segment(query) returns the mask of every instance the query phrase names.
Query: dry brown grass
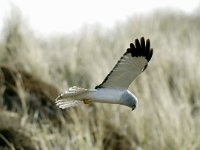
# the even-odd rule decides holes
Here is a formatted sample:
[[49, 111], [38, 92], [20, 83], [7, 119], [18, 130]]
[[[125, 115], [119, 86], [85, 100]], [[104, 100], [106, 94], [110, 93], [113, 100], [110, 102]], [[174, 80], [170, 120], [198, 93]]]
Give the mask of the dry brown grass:
[[[18, 19], [12, 18], [8, 21], [4, 33], [4, 37], [0, 45], [0, 63], [18, 69], [23, 70], [44, 81], [54, 85], [61, 91], [73, 85], [85, 87], [93, 87], [100, 83], [121, 55], [135, 38], [139, 38], [143, 36], [151, 39], [152, 46], [154, 49], [154, 55], [147, 70], [132, 84], [130, 88], [137, 96], [139, 100], [139, 106], [134, 112], [123, 106], [103, 104], [98, 104], [69, 109], [59, 114], [60, 124], [56, 125], [48, 118], [38, 121], [36, 114], [34, 119], [29, 119], [30, 114], [26, 112], [19, 116], [19, 126], [24, 128], [29, 132], [34, 145], [36, 143], [35, 149], [146, 149], [175, 149], [196, 150], [200, 149], [200, 100], [200, 81], [199, 83], [200, 73], [199, 48], [200, 30], [199, 13], [189, 16], [179, 12], [173, 12], [169, 13], [160, 11], [148, 16], [133, 16], [126, 22], [117, 24], [112, 30], [108, 30], [100, 26], [93, 26], [85, 27], [79, 32], [75, 34], [51, 37], [45, 39], [33, 34], [29, 28], [20, 21], [20, 16]], [[1, 110], [8, 111], [2, 103], [5, 85], [1, 85]], [[27, 99], [26, 94], [23, 96], [24, 86], [18, 85], [22, 87], [20, 99]], [[9, 141], [7, 146], [15, 147], [16, 145]], [[28, 109], [27, 102], [24, 107]], [[37, 108], [34, 113], [37, 114]], [[0, 135], [0, 141], [4, 140], [2, 139]], [[58, 113], [57, 109], [54, 113]]]

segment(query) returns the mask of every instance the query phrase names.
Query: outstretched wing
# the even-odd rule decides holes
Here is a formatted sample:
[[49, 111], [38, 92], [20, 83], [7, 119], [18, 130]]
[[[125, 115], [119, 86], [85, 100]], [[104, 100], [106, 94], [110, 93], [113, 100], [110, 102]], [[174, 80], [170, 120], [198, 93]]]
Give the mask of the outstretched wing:
[[145, 70], [153, 54], [153, 50], [154, 49], [150, 48], [150, 41], [148, 38], [145, 43], [145, 40], [143, 36], [140, 40], [140, 42], [137, 38], [135, 41], [135, 44], [131, 43], [130, 46], [114, 67], [110, 73], [109, 73], [101, 84], [95, 87], [96, 89], [99, 88], [114, 88], [127, 89], [134, 79]]

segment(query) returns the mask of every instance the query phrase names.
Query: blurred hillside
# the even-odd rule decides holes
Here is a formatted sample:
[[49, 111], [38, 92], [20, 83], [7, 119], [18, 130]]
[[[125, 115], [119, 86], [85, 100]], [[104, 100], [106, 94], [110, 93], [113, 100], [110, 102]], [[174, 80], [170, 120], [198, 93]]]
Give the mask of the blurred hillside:
[[[12, 16], [6, 20], [0, 43], [0, 113], [0, 149], [138, 149], [153, 149], [196, 150], [200, 149], [200, 84], [199, 80], [200, 76], [200, 53], [199, 49], [200, 45], [200, 14], [187, 15], [181, 12], [163, 10], [147, 15], [130, 17], [126, 22], [118, 22], [114, 28], [109, 30], [100, 25], [90, 26], [84, 26], [80, 31], [73, 34], [44, 37], [32, 32], [25, 20], [21, 16], [19, 12], [14, 12]], [[139, 100], [139, 106], [133, 112], [127, 108], [123, 106], [104, 104], [95, 104], [82, 106], [62, 111], [57, 108], [54, 103], [55, 97], [62, 91], [73, 85], [88, 88], [92, 88], [101, 82], [130, 44], [129, 43], [143, 36], [150, 39], [155, 53], [146, 71], [130, 86], [130, 90], [134, 92]]]

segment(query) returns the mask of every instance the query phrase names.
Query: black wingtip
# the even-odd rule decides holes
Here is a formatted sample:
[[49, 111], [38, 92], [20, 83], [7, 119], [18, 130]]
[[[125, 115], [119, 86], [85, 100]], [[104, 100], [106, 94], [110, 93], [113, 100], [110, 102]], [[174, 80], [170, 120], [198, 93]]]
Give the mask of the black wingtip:
[[145, 49], [145, 41], [144, 37], [141, 37], [140, 41], [141, 45], [141, 48], [144, 49]]
[[150, 41], [148, 38], [145, 42], [145, 38], [143, 37], [141, 37], [139, 41], [139, 39], [136, 39], [134, 44], [132, 43], [130, 43], [130, 48], [127, 49], [126, 53], [131, 53], [132, 57], [135, 57], [144, 56], [147, 60], [149, 62], [153, 54], [153, 50], [150, 46]]
[[146, 58], [148, 61], [149, 62], [153, 55], [153, 48], [151, 48], [147, 57]]

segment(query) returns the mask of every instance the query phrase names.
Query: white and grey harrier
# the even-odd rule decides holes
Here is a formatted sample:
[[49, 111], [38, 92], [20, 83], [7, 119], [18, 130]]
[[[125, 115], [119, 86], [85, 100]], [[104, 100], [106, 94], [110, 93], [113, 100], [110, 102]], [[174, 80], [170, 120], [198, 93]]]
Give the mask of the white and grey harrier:
[[145, 42], [145, 40], [143, 36], [140, 40], [136, 39], [135, 44], [131, 43], [130, 46], [124, 54], [119, 60], [112, 70], [106, 77], [101, 84], [97, 86], [93, 89], [89, 89], [81, 88], [75, 86], [70, 88], [65, 92], [60, 95], [56, 98], [56, 105], [63, 109], [75, 106], [82, 103], [83, 104], [88, 104], [94, 102], [107, 103], [124, 105], [130, 107], [133, 111], [136, 107], [137, 103], [137, 99], [135, 95], [128, 90], [129, 85], [131, 84], [133, 80], [147, 68], [148, 63], [150, 60], [153, 54], [153, 50], [150, 46], [150, 41], [148, 38]]

